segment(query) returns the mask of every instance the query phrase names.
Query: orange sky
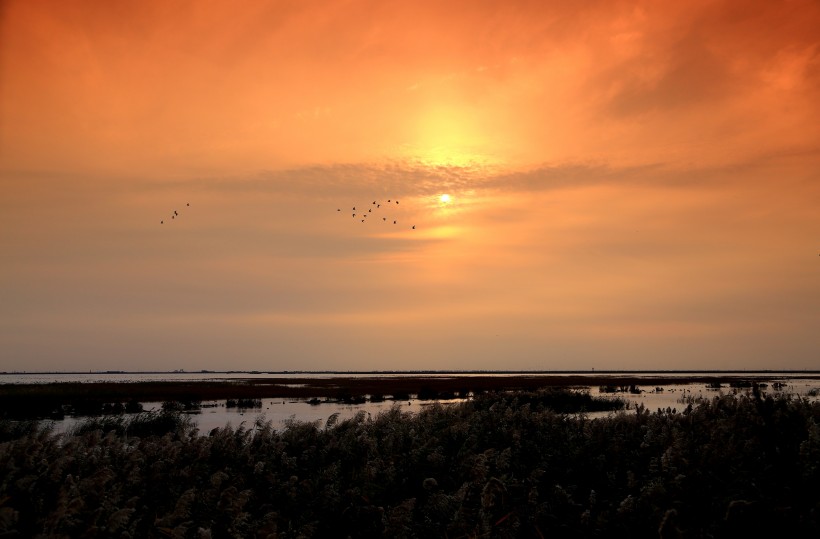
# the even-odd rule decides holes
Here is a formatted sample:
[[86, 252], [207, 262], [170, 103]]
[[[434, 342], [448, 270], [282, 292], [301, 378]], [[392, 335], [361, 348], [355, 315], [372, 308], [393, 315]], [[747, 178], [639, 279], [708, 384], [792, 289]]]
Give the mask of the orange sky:
[[[219, 1], [6, 1], [0, 8], [0, 370], [305, 369], [820, 369], [820, 5], [814, 1], [645, 2]], [[352, 207], [400, 199], [366, 223], [352, 217]]]

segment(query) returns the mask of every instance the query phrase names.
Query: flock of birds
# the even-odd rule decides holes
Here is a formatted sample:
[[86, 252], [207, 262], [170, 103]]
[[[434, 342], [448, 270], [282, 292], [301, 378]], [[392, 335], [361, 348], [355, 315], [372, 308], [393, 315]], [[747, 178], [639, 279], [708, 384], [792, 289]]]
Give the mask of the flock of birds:
[[[177, 219], [175, 218], [179, 216], [179, 214], [177, 210], [173, 210], [173, 214], [172, 212], [171, 217], [172, 220]], [[161, 219], [160, 224], [164, 224], [165, 219]], [[190, 203], [186, 203], [186, 207], [190, 207]]]
[[[391, 223], [396, 226], [399, 221], [391, 216], [377, 215], [380, 211], [388, 211], [387, 208], [393, 208], [393, 205], [400, 205], [398, 200], [388, 199], [386, 202], [382, 201], [374, 200], [371, 204], [367, 204], [363, 206], [353, 206], [351, 210], [352, 214], [352, 218], [360, 220], [362, 224], [374, 220], [378, 222], [379, 218], [374, 218], [380, 216], [383, 223]], [[415, 223], [409, 228], [416, 229]], [[342, 208], [337, 208], [337, 212], [342, 212]]]
[[[379, 221], [375, 218], [382, 208], [384, 206], [385, 210], [399, 204], [399, 200], [388, 199], [386, 202], [375, 200], [370, 204], [360, 206], [357, 211], [357, 206], [352, 206], [352, 217], [359, 220], [364, 224], [369, 219]], [[391, 223], [394, 225], [398, 225], [398, 220], [389, 215], [380, 215], [383, 223]], [[170, 216], [171, 220], [174, 220], [181, 215], [177, 210], [174, 210]], [[161, 219], [159, 224], [164, 224], [166, 219]], [[414, 230], [417, 228], [414, 223], [410, 228]], [[338, 208], [336, 212], [342, 212], [342, 208]], [[186, 203], [186, 207], [190, 207], [190, 203]]]

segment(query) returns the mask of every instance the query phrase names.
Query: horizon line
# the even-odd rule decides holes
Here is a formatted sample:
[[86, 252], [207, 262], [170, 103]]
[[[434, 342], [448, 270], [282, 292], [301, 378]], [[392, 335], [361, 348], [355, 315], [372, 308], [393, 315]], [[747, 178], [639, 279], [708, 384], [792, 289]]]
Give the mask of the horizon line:
[[111, 374], [256, 374], [276, 375], [281, 374], [596, 374], [623, 373], [628, 374], [651, 373], [767, 373], [805, 373], [820, 374], [820, 370], [816, 369], [609, 369], [597, 370], [593, 369], [579, 370], [539, 370], [527, 369], [519, 370], [513, 369], [491, 370], [487, 369], [467, 370], [446, 369], [438, 370], [431, 369], [413, 370], [298, 370], [264, 371], [252, 369], [248, 370], [212, 370], [208, 369], [194, 370], [187, 370], [179, 369], [167, 371], [150, 370], [146, 371], [107, 370], [71, 371], [0, 371], [0, 375], [31, 375], [54, 374], [96, 374], [100, 375]]

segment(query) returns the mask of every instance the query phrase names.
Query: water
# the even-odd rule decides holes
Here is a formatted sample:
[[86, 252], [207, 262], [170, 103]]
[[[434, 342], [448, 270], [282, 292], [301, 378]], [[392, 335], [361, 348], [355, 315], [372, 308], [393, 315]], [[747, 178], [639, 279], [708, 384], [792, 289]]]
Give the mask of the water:
[[615, 376], [627, 376], [639, 378], [647, 378], [659, 376], [684, 379], [694, 377], [756, 377], [797, 379], [807, 377], [820, 381], [820, 371], [597, 371], [511, 371], [507, 372], [493, 371], [470, 372], [464, 371], [380, 372], [339, 371], [317, 372], [297, 372], [293, 371], [275, 372], [243, 371], [155, 372], [130, 372], [113, 371], [84, 373], [76, 372], [0, 372], [0, 386], [4, 384], [27, 384], [65, 382], [91, 383], [96, 382], [180, 381], [204, 381], [280, 378], [306, 378], [323, 379], [337, 377], [383, 377], [387, 378], [417, 376], [437, 377], [506, 376], [564, 376], [568, 375], [586, 377]]
[[248, 379], [263, 379], [272, 377], [283, 378], [327, 378], [340, 375], [312, 373], [308, 374], [288, 373], [232, 372], [149, 372], [145, 373], [129, 372], [101, 372], [79, 373], [6, 373], [0, 373], [0, 384], [36, 384], [62, 382], [84, 383], [107, 382], [179, 381], [209, 381]]
[[[234, 428], [240, 427], [251, 428], [257, 420], [270, 421], [273, 427], [277, 429], [284, 428], [290, 421], [315, 422], [322, 428], [331, 416], [336, 413], [338, 422], [355, 417], [360, 411], [374, 418], [381, 412], [398, 405], [402, 412], [419, 412], [426, 406], [430, 406], [435, 401], [423, 401], [416, 399], [401, 402], [387, 401], [376, 403], [369, 402], [354, 405], [330, 402], [314, 405], [304, 400], [262, 399], [262, 406], [258, 408], [227, 408], [224, 401], [203, 402], [203, 409], [193, 412], [186, 412], [203, 435], [215, 428], [221, 428], [229, 425]], [[53, 421], [54, 431], [60, 433], [66, 432], [86, 418], [80, 417], [66, 417], [65, 419]], [[161, 403], [157, 402], [142, 403], [145, 411], [161, 411]], [[463, 399], [455, 399], [441, 403], [454, 403], [463, 401]]]
[[[691, 384], [674, 384], [658, 386], [639, 386], [642, 392], [638, 393], [621, 392], [617, 393], [602, 393], [598, 387], [590, 388], [590, 394], [595, 397], [620, 398], [626, 401], [628, 408], [633, 410], [641, 405], [651, 412], [661, 409], [665, 410], [669, 408], [679, 412], [686, 408], [690, 397], [696, 400], [710, 400], [716, 396], [729, 394], [744, 395], [751, 395], [753, 389], [729, 387], [726, 383], [719, 389], [711, 388], [707, 383], [693, 383]], [[768, 395], [775, 397], [782, 395], [789, 395], [816, 400], [820, 400], [820, 378], [778, 378], [777, 381], [784, 383], [783, 387], [775, 389], [770, 381], [767, 388], [761, 388], [761, 393], [764, 397]], [[589, 417], [605, 417], [612, 412], [597, 412]]]
[[[434, 401], [413, 399], [406, 401], [366, 402], [362, 404], [324, 403], [314, 405], [303, 399], [269, 399], [263, 399], [261, 408], [227, 408], [224, 401], [203, 402], [201, 411], [189, 414], [203, 435], [214, 428], [227, 426], [252, 428], [257, 419], [270, 422], [274, 428], [283, 428], [289, 421], [316, 422], [322, 427], [333, 414], [338, 414], [338, 421], [349, 419], [361, 412], [374, 417], [396, 405], [403, 411], [417, 413]], [[602, 393], [597, 385], [588, 388], [590, 395], [625, 399], [631, 410], [641, 404], [650, 411], [669, 408], [681, 411], [688, 405], [682, 400], [688, 396], [709, 399], [722, 393], [749, 393], [751, 388], [732, 388], [725, 385], [719, 390], [711, 389], [704, 383], [686, 383], [685, 379], [697, 376], [745, 377], [752, 376], [776, 380], [785, 384], [781, 390], [775, 390], [770, 383], [763, 393], [774, 395], [782, 393], [817, 399], [820, 392], [820, 373], [773, 372], [761, 373], [737, 372], [689, 372], [681, 373], [659, 372], [636, 373], [610, 373], [614, 375], [627, 375], [637, 377], [667, 376], [681, 378], [681, 383], [661, 386], [649, 385], [639, 386], [641, 393]], [[404, 376], [419, 376], [419, 373], [280, 373], [235, 372], [223, 373], [209, 372], [187, 373], [118, 373], [38, 373], [0, 374], [0, 385], [17, 383], [92, 382], [181, 381], [246, 379], [251, 378], [319, 378], [369, 376], [397, 377]], [[522, 373], [424, 373], [424, 376], [510, 376]], [[69, 417], [54, 422], [54, 432], [65, 432], [84, 418]], [[605, 373], [563, 373], [526, 373], [535, 376], [575, 375], [600, 376]], [[143, 404], [145, 411], [161, 410], [160, 402], [147, 402]], [[605, 417], [612, 412], [598, 412], [589, 417]], [[464, 399], [440, 401], [445, 404], [459, 402]]]

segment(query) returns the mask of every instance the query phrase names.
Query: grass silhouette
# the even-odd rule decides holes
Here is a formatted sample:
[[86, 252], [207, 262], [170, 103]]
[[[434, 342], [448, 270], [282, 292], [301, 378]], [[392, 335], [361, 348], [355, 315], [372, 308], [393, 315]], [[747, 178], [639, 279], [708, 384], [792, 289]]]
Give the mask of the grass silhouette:
[[363, 412], [348, 420], [329, 419], [325, 425], [292, 421], [279, 431], [261, 419], [247, 427], [224, 427], [202, 435], [177, 412], [121, 416], [113, 422], [94, 418], [70, 435], [56, 435], [34, 423], [0, 422], [0, 470], [0, 532], [21, 536], [168, 537], [565, 537], [685, 535], [723, 537], [772, 533], [788, 536], [817, 536], [819, 499], [811, 494], [820, 479], [820, 404], [801, 398], [767, 397], [758, 391], [748, 395], [724, 395], [682, 402], [683, 413], [642, 408], [593, 420], [578, 411], [589, 406], [565, 390], [491, 392], [455, 405], [432, 404], [414, 415], [396, 406], [372, 418]]

